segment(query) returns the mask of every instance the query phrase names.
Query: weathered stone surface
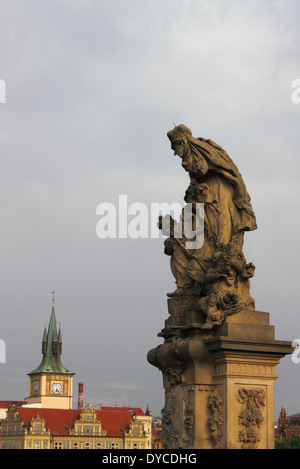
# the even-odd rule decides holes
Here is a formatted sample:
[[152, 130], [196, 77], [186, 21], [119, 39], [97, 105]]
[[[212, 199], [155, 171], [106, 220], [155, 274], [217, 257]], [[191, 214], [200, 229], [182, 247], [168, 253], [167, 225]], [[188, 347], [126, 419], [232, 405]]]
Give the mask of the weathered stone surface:
[[[292, 352], [291, 342], [279, 341], [274, 338], [274, 327], [269, 324], [269, 314], [256, 311], [243, 310], [235, 315], [227, 317], [219, 328], [203, 330], [200, 323], [190, 321], [190, 314], [183, 314], [181, 327], [166, 324], [159, 334], [165, 342], [148, 353], [148, 361], [162, 371], [165, 394], [165, 406], [162, 411], [163, 421], [162, 441], [165, 448], [172, 449], [182, 447], [199, 449], [228, 448], [232, 449], [253, 448], [270, 449], [274, 447], [274, 384], [276, 379], [275, 368], [281, 358]], [[262, 398], [258, 408], [254, 407], [252, 395], [256, 393]], [[246, 396], [241, 404], [241, 393]], [[249, 418], [249, 427], [244, 425]], [[187, 310], [191, 303], [186, 302]], [[184, 326], [184, 317], [187, 322]], [[185, 405], [188, 399], [189, 406]]]
[[[177, 284], [175, 292], [168, 294], [168, 317], [159, 335], [165, 342], [147, 353], [148, 362], [162, 371], [165, 393], [165, 405], [162, 411], [162, 440], [164, 448], [175, 449], [179, 447], [201, 449], [226, 448], [235, 449], [274, 448], [274, 397], [275, 367], [281, 358], [293, 351], [290, 342], [275, 340], [274, 326], [270, 325], [269, 313], [255, 310], [255, 303], [250, 294], [250, 279], [255, 269], [253, 264], [247, 262], [242, 251], [244, 232], [254, 230], [256, 226], [256, 220], [244, 182], [238, 170], [226, 152], [211, 140], [195, 139], [187, 127], [181, 124], [168, 133], [174, 153], [182, 158], [182, 165], [190, 176], [190, 184], [185, 195], [185, 201], [194, 205], [199, 202], [204, 204], [204, 241], [202, 246], [196, 249], [187, 249], [189, 239], [184, 231], [181, 239], [175, 235], [181, 232], [185, 211], [179, 223], [171, 220], [170, 236], [165, 240], [165, 253], [171, 257], [171, 269]], [[198, 216], [195, 209], [191, 218]], [[160, 219], [160, 228], [165, 229]]]
[[[222, 323], [226, 315], [240, 311], [244, 308], [254, 309], [254, 302], [249, 293], [250, 283], [249, 279], [254, 275], [255, 265], [246, 261], [243, 252], [243, 246], [244, 232], [256, 229], [256, 220], [245, 184], [239, 171], [225, 150], [212, 141], [193, 137], [191, 132], [185, 125], [178, 125], [168, 134], [174, 154], [179, 156], [182, 160], [182, 166], [190, 175], [190, 184], [185, 193], [185, 202], [194, 207], [192, 221], [197, 227], [197, 204], [204, 204], [204, 226], [203, 245], [199, 248], [189, 249], [187, 243], [191, 241], [186, 232], [185, 213], [183, 209], [181, 220], [177, 222], [172, 219], [172, 230], [165, 242], [165, 253], [171, 257], [171, 269], [176, 281], [177, 289], [168, 295], [171, 297], [197, 295], [201, 296], [200, 308], [207, 318], [203, 328], [211, 328]], [[162, 220], [160, 226], [164, 234]]]

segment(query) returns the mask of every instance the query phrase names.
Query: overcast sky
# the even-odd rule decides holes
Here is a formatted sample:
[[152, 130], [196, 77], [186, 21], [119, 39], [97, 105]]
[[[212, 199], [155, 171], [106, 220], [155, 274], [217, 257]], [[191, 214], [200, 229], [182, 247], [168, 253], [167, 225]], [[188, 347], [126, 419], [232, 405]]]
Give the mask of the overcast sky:
[[[0, 79], [6, 83], [6, 103], [0, 103], [1, 170], [0, 175], [1, 237], [0, 278], [1, 317], [0, 338], [6, 342], [6, 363], [0, 364], [0, 400], [22, 399], [28, 395], [28, 373], [40, 363], [43, 328], [50, 318], [52, 294], [55, 289], [56, 320], [62, 325], [63, 364], [74, 372], [74, 407], [77, 403], [77, 382], [84, 381], [84, 404], [123, 405], [150, 408], [154, 415], [160, 414], [164, 401], [161, 373], [146, 361], [147, 351], [163, 342], [157, 336], [168, 316], [166, 293], [175, 289], [168, 258], [163, 254], [163, 239], [98, 239], [96, 207], [102, 202], [111, 202], [118, 208], [118, 195], [127, 195], [129, 203], [182, 202], [189, 177], [171, 150], [166, 134], [176, 124], [185, 123], [196, 137], [210, 138], [225, 148], [243, 175], [257, 219], [258, 229], [245, 235], [245, 256], [257, 266], [250, 288], [258, 310], [269, 312], [277, 340], [294, 340], [300, 336], [299, 285], [299, 209], [300, 189], [299, 136], [300, 105], [292, 101], [292, 81], [300, 77], [299, 30], [300, 4], [298, 0], [85, 0], [0, 0]], [[284, 405], [289, 414], [300, 412], [300, 366], [286, 356], [276, 369], [278, 377], [275, 386], [275, 418]]]

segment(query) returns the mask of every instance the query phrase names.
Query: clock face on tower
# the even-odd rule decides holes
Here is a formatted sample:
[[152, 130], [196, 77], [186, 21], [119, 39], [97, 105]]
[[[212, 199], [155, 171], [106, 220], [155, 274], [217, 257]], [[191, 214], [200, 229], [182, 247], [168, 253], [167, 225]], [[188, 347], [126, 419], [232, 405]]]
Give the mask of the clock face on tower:
[[52, 393], [55, 394], [61, 394], [62, 392], [62, 383], [59, 383], [53, 382], [51, 386]]

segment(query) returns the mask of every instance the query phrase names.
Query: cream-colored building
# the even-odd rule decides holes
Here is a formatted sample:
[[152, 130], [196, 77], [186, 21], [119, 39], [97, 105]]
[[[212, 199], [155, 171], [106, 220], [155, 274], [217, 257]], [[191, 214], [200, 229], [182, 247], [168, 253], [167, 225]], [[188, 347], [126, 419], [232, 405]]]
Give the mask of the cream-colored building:
[[0, 428], [0, 443], [1, 449], [104, 449], [112, 450], [123, 449], [151, 449], [151, 417], [144, 414], [142, 410], [138, 408], [104, 407], [99, 410], [95, 410], [91, 406], [87, 406], [82, 409], [52, 409], [18, 406], [11, 406], [7, 413], [7, 418], [2, 421]]
[[62, 346], [61, 330], [57, 328], [53, 303], [48, 329], [45, 326], [42, 342], [42, 360], [38, 367], [29, 373], [29, 396], [22, 402], [7, 401], [9, 407], [1, 415], [2, 419], [0, 423], [0, 449], [151, 449], [151, 438], [152, 418], [148, 408], [145, 414], [140, 408], [116, 407], [103, 407], [95, 409], [91, 405], [83, 406], [82, 399], [78, 399], [79, 406], [76, 410], [72, 408], [73, 392], [73, 379], [74, 373], [66, 368], [61, 362]]

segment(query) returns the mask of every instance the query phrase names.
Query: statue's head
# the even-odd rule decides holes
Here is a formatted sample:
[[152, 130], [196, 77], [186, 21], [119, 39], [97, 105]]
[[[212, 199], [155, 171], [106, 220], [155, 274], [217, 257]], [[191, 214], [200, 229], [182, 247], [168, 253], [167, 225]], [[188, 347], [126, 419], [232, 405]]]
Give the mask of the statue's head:
[[174, 129], [169, 131], [167, 135], [171, 143], [171, 147], [174, 151], [174, 154], [179, 156], [182, 158], [186, 149], [187, 141], [187, 136], [192, 136], [192, 133], [190, 129], [183, 124], [174, 127]]

